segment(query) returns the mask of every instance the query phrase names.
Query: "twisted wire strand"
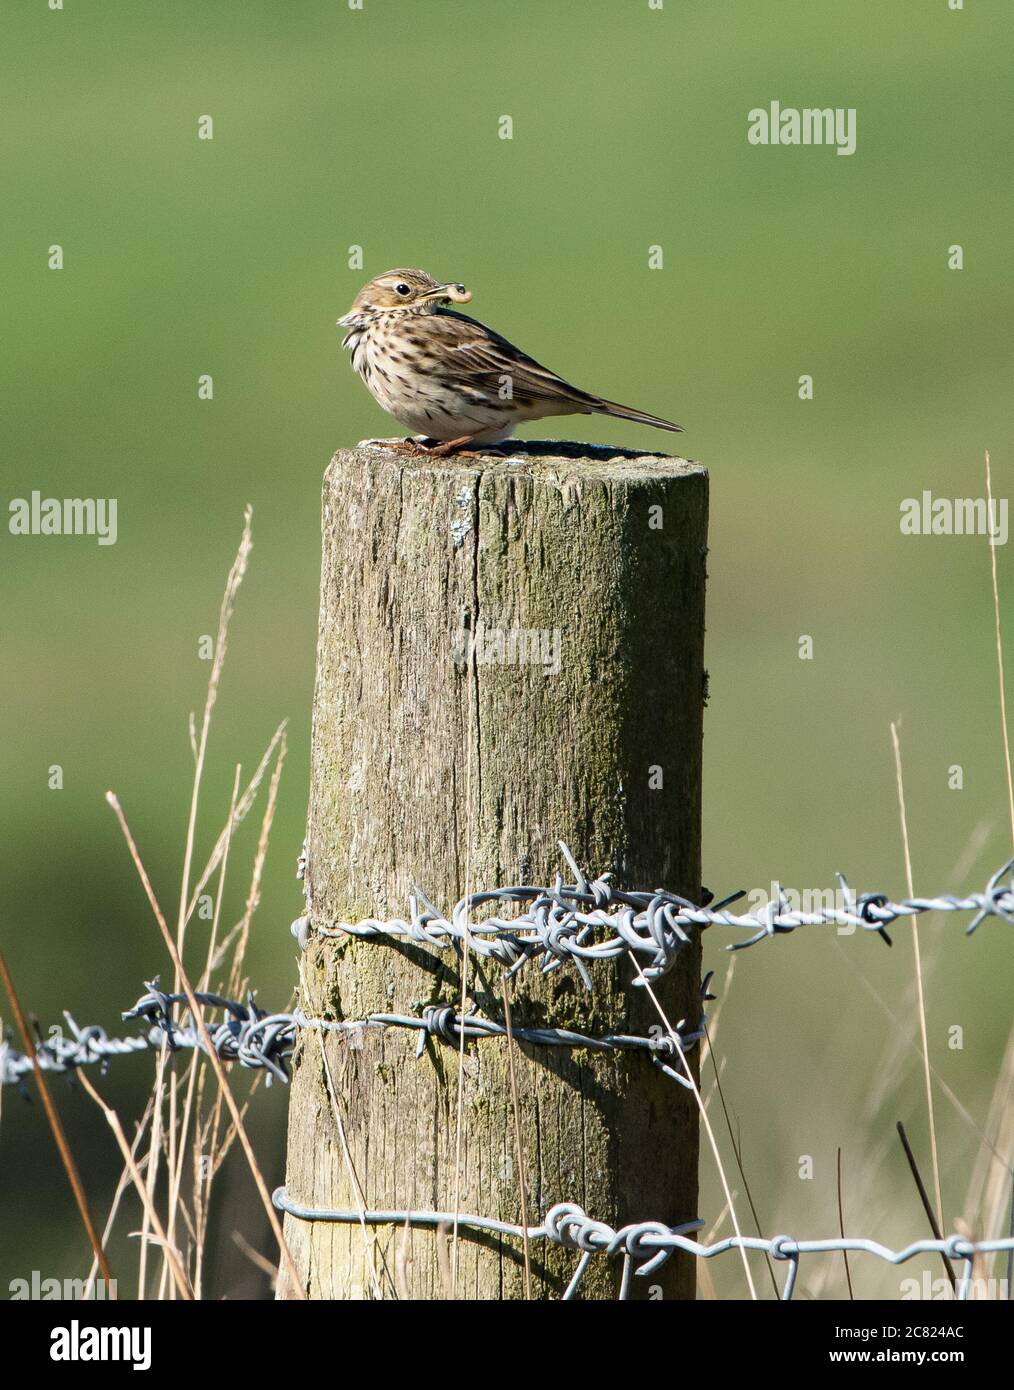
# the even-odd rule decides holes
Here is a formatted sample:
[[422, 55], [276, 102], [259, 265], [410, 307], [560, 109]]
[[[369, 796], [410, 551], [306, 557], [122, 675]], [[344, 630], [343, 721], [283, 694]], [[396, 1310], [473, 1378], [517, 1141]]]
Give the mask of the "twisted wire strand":
[[[687, 928], [720, 926], [753, 933], [745, 941], [733, 942], [727, 949], [738, 950], [803, 926], [836, 925], [877, 933], [890, 945], [887, 926], [898, 919], [930, 912], [974, 913], [965, 933], [970, 934], [989, 916], [1014, 924], [1014, 858], [994, 873], [983, 891], [960, 897], [949, 894], [892, 901], [883, 893], [853, 893], [842, 873], [836, 875], [846, 906], [805, 911], [792, 908], [782, 888], [762, 910], [738, 915], [726, 909], [745, 894], [734, 892], [715, 905], [698, 906], [666, 890], [622, 890], [613, 885], [609, 873], [589, 880], [578, 866], [565, 843], [558, 843], [575, 881], [566, 884], [558, 872], [553, 886], [517, 885], [478, 891], [460, 899], [448, 917], [442, 916], [418, 887], [409, 899], [409, 917], [326, 923], [305, 914], [292, 924], [291, 932], [305, 951], [312, 933], [324, 938], [401, 939], [440, 950], [466, 942], [472, 951], [500, 962], [511, 976], [531, 960], [539, 960], [544, 974], [572, 962], [586, 987], [592, 988], [587, 963], [597, 959], [611, 959], [630, 949], [648, 961], [641, 967], [648, 982], [667, 973], [690, 941]], [[492, 903], [521, 906], [525, 910], [510, 918], [493, 915], [475, 921], [476, 910]]]
[[[669, 1035], [645, 1036], [615, 1033], [597, 1037], [562, 1028], [512, 1026], [510, 1031], [501, 1023], [468, 1013], [462, 1015], [451, 1005], [426, 1005], [418, 1016], [389, 1013], [373, 1014], [362, 1020], [335, 1021], [308, 1018], [298, 1009], [293, 1017], [297, 1026], [330, 1032], [351, 1034], [372, 1028], [399, 1027], [419, 1030], [416, 1058], [422, 1055], [428, 1037], [436, 1038], [455, 1048], [459, 1047], [462, 1036], [467, 1040], [509, 1036], [519, 1042], [542, 1046], [580, 1048], [598, 1051], [637, 1050], [646, 1052], [654, 1065], [685, 1088], [690, 1089], [690, 1081], [670, 1064], [678, 1060], [680, 1052], [691, 1051], [705, 1035], [707, 1015], [702, 1011], [697, 1027], [691, 1031], [682, 1019], [676, 1025], [678, 1040]], [[702, 1001], [715, 999], [709, 988], [713, 972], [709, 972], [702, 984]]]
[[541, 1224], [526, 1228], [492, 1218], [448, 1213], [403, 1210], [365, 1211], [308, 1207], [293, 1200], [283, 1185], [272, 1194], [273, 1205], [280, 1211], [298, 1220], [327, 1223], [408, 1226], [423, 1229], [458, 1224], [459, 1228], [529, 1240], [543, 1239], [582, 1255], [563, 1300], [574, 1297], [592, 1255], [623, 1256], [624, 1264], [620, 1298], [629, 1295], [629, 1274], [645, 1278], [656, 1272], [676, 1252], [706, 1260], [734, 1250], [757, 1251], [788, 1265], [782, 1298], [790, 1301], [796, 1286], [801, 1258], [806, 1255], [851, 1252], [869, 1254], [896, 1266], [922, 1255], [938, 1253], [964, 1265], [956, 1296], [966, 1300], [971, 1287], [973, 1263], [977, 1255], [1014, 1250], [1014, 1237], [974, 1242], [956, 1234], [943, 1239], [918, 1240], [897, 1250], [865, 1237], [846, 1237], [800, 1240], [788, 1235], [764, 1237], [732, 1236], [705, 1246], [686, 1235], [704, 1224], [699, 1218], [672, 1227], [656, 1221], [636, 1221], [617, 1230], [588, 1216], [578, 1204], [565, 1202], [552, 1205]]

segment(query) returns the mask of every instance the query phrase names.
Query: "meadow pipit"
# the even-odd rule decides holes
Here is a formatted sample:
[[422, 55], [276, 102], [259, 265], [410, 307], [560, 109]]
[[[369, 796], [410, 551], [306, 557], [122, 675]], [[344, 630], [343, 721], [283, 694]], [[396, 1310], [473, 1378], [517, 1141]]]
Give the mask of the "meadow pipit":
[[442, 455], [472, 444], [496, 444], [508, 438], [519, 423], [551, 416], [581, 413], [613, 416], [680, 433], [680, 425], [580, 390], [533, 360], [493, 330], [447, 306], [468, 303], [472, 296], [462, 284], [438, 282], [418, 269], [395, 269], [373, 279], [358, 294], [349, 312], [337, 321], [349, 330], [342, 345], [351, 349], [353, 366], [377, 401], [402, 424], [425, 438], [410, 443]]

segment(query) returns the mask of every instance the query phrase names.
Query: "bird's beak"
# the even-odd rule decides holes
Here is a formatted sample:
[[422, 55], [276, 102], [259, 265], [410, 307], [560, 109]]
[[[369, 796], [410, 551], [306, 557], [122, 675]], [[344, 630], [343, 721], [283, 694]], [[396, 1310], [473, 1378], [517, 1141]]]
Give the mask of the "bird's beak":
[[350, 310], [347, 314], [336, 320], [336, 326], [351, 326], [355, 316], [353, 311]]
[[445, 299], [455, 303], [468, 303], [472, 297], [471, 293], [462, 284], [449, 282], [434, 287], [430, 290], [419, 296], [419, 300], [428, 301], [435, 299]]

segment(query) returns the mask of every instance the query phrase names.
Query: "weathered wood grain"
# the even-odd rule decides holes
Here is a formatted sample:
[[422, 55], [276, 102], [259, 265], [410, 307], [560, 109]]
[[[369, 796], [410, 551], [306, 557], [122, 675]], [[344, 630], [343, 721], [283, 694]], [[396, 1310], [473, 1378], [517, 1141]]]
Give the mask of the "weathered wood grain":
[[[561, 864], [556, 841], [563, 838], [588, 872], [611, 871], [624, 886], [664, 886], [695, 899], [699, 892], [707, 473], [684, 460], [553, 442], [474, 459], [418, 460], [375, 446], [338, 451], [324, 479], [320, 630], [313, 726], [307, 877], [315, 922], [403, 914], [416, 883], [444, 910], [466, 891], [503, 883], [550, 881]], [[518, 1222], [521, 1208], [506, 1041], [485, 1041], [467, 1048], [463, 1070], [461, 1170], [457, 1175], [458, 1055], [435, 1042], [415, 1061], [416, 1033], [387, 1030], [326, 1042], [342, 1125], [367, 1206], [472, 1211]], [[640, 1055], [519, 1047], [516, 1051], [529, 1214], [534, 1223], [554, 1201], [573, 1200], [612, 1225], [647, 1217], [673, 1223], [696, 1215], [698, 1136], [694, 1100]], [[460, 1000], [460, 964], [454, 953], [371, 942], [314, 940], [303, 959], [306, 1011], [339, 1019]], [[513, 1024], [644, 1032], [660, 1021], [627, 960], [596, 964], [591, 994], [570, 967], [545, 975], [527, 966], [511, 986]], [[313, 1205], [357, 1207], [322, 1064], [320, 1035], [305, 1034], [294, 1063], [286, 1182], [294, 1199]], [[370, 1297], [362, 1230], [287, 1220], [285, 1231], [311, 1297]], [[397, 1283], [415, 1299], [448, 1296], [433, 1233], [384, 1230], [369, 1236], [385, 1297]], [[513, 1300], [524, 1296], [520, 1246], [463, 1235], [456, 1253], [458, 1297]], [[499, 663], [461, 637], [481, 628], [497, 656], [495, 631], [549, 632], [548, 660]], [[671, 1019], [697, 1018], [700, 964], [696, 947], [658, 987]], [[539, 1243], [532, 1246], [534, 1297], [559, 1297], [577, 1257]], [[470, 1007], [502, 1021], [499, 971], [472, 955], [468, 961]], [[635, 1296], [693, 1297], [693, 1264], [675, 1259], [649, 1280], [635, 1280]], [[599, 1260], [582, 1286], [584, 1298], [614, 1296], [619, 1265]]]

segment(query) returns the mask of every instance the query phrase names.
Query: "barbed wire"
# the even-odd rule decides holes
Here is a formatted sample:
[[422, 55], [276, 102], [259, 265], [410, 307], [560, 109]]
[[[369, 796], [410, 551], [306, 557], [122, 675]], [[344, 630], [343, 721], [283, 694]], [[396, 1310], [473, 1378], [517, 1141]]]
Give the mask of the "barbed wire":
[[[288, 1081], [287, 1063], [300, 1028], [356, 1036], [366, 1031], [385, 1028], [416, 1029], [419, 1034], [415, 1057], [421, 1057], [428, 1037], [458, 1048], [460, 1042], [510, 1036], [520, 1043], [601, 1051], [644, 1051], [654, 1065], [685, 1088], [691, 1083], [671, 1065], [706, 1035], [703, 1010], [696, 1028], [690, 1031], [683, 1019], [676, 1026], [676, 1035], [641, 1036], [618, 1033], [597, 1037], [562, 1028], [506, 1026], [472, 1013], [460, 1014], [452, 1005], [434, 1004], [424, 1006], [420, 1014], [376, 1013], [354, 1020], [309, 1019], [301, 1010], [269, 1014], [257, 1007], [251, 991], [245, 1004], [203, 991], [195, 996], [200, 1004], [226, 1013], [221, 1022], [206, 1022], [212, 1044], [221, 1060], [268, 1071], [268, 1080]], [[207, 1049], [197, 1028], [172, 1017], [176, 1005], [189, 1008], [186, 995], [161, 991], [157, 980], [146, 983], [147, 992], [122, 1018], [145, 1018], [152, 1024], [146, 1033], [112, 1038], [98, 1024], [80, 1028], [69, 1013], [64, 1014], [71, 1035], [58, 1034], [38, 1043], [35, 1050], [40, 1070], [68, 1074], [83, 1066], [98, 1064], [105, 1072], [111, 1059], [165, 1046], [171, 1051]], [[33, 1069], [32, 1059], [4, 1042], [0, 1044], [0, 1085], [19, 1084]], [[713, 1000], [710, 972], [702, 982], [702, 1001]]]
[[[546, 974], [572, 962], [586, 988], [593, 986], [588, 964], [633, 951], [640, 971], [632, 982], [641, 987], [667, 973], [692, 939], [687, 930], [718, 925], [753, 933], [727, 948], [736, 950], [803, 926], [836, 925], [876, 932], [890, 945], [886, 927], [895, 920], [930, 912], [973, 913], [967, 934], [991, 916], [1014, 924], [1013, 859], [996, 872], [981, 893], [891, 900], [883, 893], [854, 894], [842, 874], [836, 875], [846, 906], [805, 911], [793, 908], [779, 884], [771, 901], [760, 911], [736, 915], [727, 908], [745, 895], [741, 890], [713, 905], [709, 894], [700, 907], [666, 890], [622, 890], [605, 874], [589, 881], [563, 842], [559, 847], [575, 881], [566, 884], [559, 872], [552, 886], [517, 885], [466, 894], [444, 918], [419, 888], [410, 898], [409, 918], [327, 924], [315, 920], [308, 897], [307, 912], [291, 928], [303, 951], [313, 931], [324, 938], [401, 939], [441, 949], [466, 947], [505, 965], [508, 978], [534, 959]], [[1014, 1251], [1014, 1237], [973, 1243], [964, 1236], [918, 1241], [895, 1251], [867, 1237], [800, 1241], [785, 1234], [768, 1239], [738, 1235], [704, 1246], [687, 1235], [704, 1224], [699, 1218], [676, 1226], [645, 1220], [615, 1230], [568, 1201], [552, 1206], [539, 1226], [525, 1228], [491, 1218], [436, 1212], [312, 1209], [294, 1202], [283, 1186], [274, 1192], [274, 1205], [295, 1220], [463, 1228], [521, 1239], [544, 1239], [581, 1255], [563, 1299], [574, 1298], [593, 1256], [623, 1257], [619, 1297], [629, 1297], [631, 1276], [649, 1277], [677, 1251], [706, 1260], [731, 1250], [756, 1251], [789, 1265], [781, 1297], [792, 1299], [802, 1255], [850, 1252], [870, 1254], [895, 1265], [934, 1252], [964, 1265], [956, 1296], [967, 1299], [976, 1255]], [[597, 1038], [569, 1029], [510, 1026], [443, 1004], [426, 1004], [418, 1014], [375, 1013], [354, 1021], [311, 1018], [300, 1011], [270, 1014], [258, 1008], [252, 991], [244, 1003], [203, 991], [195, 996], [203, 1007], [222, 1011], [221, 1021], [206, 1023], [212, 1046], [222, 1060], [267, 1072], [267, 1080], [288, 1081], [287, 1064], [301, 1029], [357, 1036], [367, 1030], [393, 1028], [417, 1030], [416, 1056], [421, 1058], [428, 1038], [459, 1048], [462, 1043], [504, 1036], [537, 1046], [638, 1051], [683, 1087], [692, 1083], [671, 1065], [705, 1036], [705, 1013], [693, 1030], [681, 1019], [673, 1033], [644, 1037], [617, 1031]], [[147, 1031], [127, 1037], [110, 1037], [100, 1025], [81, 1027], [65, 1012], [69, 1032], [38, 1041], [35, 1060], [0, 1041], [0, 1085], [21, 1084], [32, 1069], [70, 1073], [93, 1063], [105, 1069], [113, 1058], [164, 1047], [173, 1052], [207, 1047], [195, 1024], [173, 1018], [175, 1007], [190, 1009], [185, 995], [161, 991], [156, 978], [123, 1018], [147, 1020]], [[471, 920], [475, 911], [493, 902], [524, 909], [516, 916]], [[702, 1001], [711, 1000], [709, 973], [702, 984]]]
[[[467, 942], [471, 949], [504, 963], [509, 977], [530, 960], [541, 958], [546, 974], [572, 960], [586, 987], [592, 988], [587, 964], [631, 950], [649, 961], [632, 983], [637, 986], [667, 973], [690, 938], [684, 928], [719, 925], [755, 933], [747, 940], [729, 945], [735, 950], [806, 925], [836, 924], [877, 932], [890, 942], [885, 926], [899, 918], [933, 911], [973, 913], [969, 934], [991, 915], [1014, 924], [1014, 885], [1003, 881], [1014, 868], [1014, 859], [995, 872], [982, 892], [891, 901], [882, 893], [853, 894], [842, 874], [837, 876], [847, 907], [804, 911], [791, 908], [782, 890], [759, 912], [735, 915], [726, 908], [745, 894], [733, 893], [714, 906], [697, 907], [669, 891], [618, 890], [607, 873], [591, 881], [578, 867], [566, 844], [559, 846], [575, 881], [568, 885], [558, 873], [553, 887], [518, 885], [476, 892], [459, 900], [449, 918], [442, 917], [419, 889], [410, 900], [410, 918], [313, 925], [320, 936], [407, 939], [442, 949]], [[376, 1013], [358, 1021], [309, 1020], [301, 1012], [268, 1014], [257, 1007], [251, 992], [245, 1004], [206, 992], [196, 996], [203, 1005], [222, 1010], [225, 1017], [208, 1030], [221, 1060], [268, 1072], [268, 1080], [288, 1081], [287, 1063], [300, 1026], [349, 1033], [386, 1026], [419, 1030], [418, 1057], [428, 1036], [450, 1043], [507, 1035], [503, 1024], [443, 1005], [427, 1005], [419, 1015]], [[39, 1041], [36, 1051], [40, 1069], [60, 1073], [167, 1045], [170, 1050], [204, 1048], [197, 1027], [172, 1020], [173, 1006], [186, 1004], [186, 996], [159, 991], [157, 980], [147, 984], [148, 993], [122, 1018], [147, 1018], [152, 1025], [144, 1034], [112, 1038], [98, 1024], [80, 1028], [69, 1013], [64, 1015], [70, 1032]], [[669, 1036], [642, 1037], [616, 1032], [597, 1038], [571, 1030], [517, 1027], [511, 1030], [520, 1043], [601, 1050], [643, 1050], [657, 1067], [686, 1087], [688, 1081], [670, 1062], [701, 1039], [704, 1015], [695, 1031], [678, 1023], [679, 1042]], [[0, 1043], [0, 1086], [18, 1083], [33, 1067], [32, 1059], [4, 1041]], [[470, 920], [475, 909], [493, 901], [528, 906], [518, 917]], [[302, 917], [292, 927], [304, 950], [310, 934], [310, 917]], [[708, 1000], [709, 977], [704, 982], [702, 996]], [[601, 931], [612, 933], [604, 939], [593, 939]]]
[[[608, 873], [590, 881], [578, 866], [565, 843], [559, 842], [560, 849], [575, 880], [567, 884], [558, 872], [553, 886], [516, 885], [473, 892], [460, 899], [448, 917], [442, 916], [418, 887], [409, 899], [409, 917], [328, 923], [315, 920], [311, 912], [292, 923], [292, 933], [304, 951], [313, 931], [322, 938], [403, 939], [440, 949], [465, 944], [475, 953], [500, 961], [510, 977], [529, 961], [539, 959], [544, 974], [572, 961], [586, 988], [592, 988], [586, 961], [614, 958], [629, 950], [648, 960], [633, 983], [638, 987], [667, 973], [690, 941], [686, 928], [720, 926], [754, 933], [745, 941], [732, 943], [727, 949], [738, 950], [803, 926], [834, 925], [875, 932], [891, 945], [886, 926], [898, 919], [930, 912], [975, 913], [966, 931], [969, 935], [988, 917], [998, 917], [1014, 925], [1014, 883], [1002, 881], [1014, 871], [1014, 858], [992, 875], [984, 891], [961, 897], [949, 894], [892, 901], [883, 893], [853, 893], [842, 873], [836, 875], [846, 906], [804, 911], [792, 908], [778, 883], [775, 897], [759, 911], [734, 915], [726, 907], [746, 895], [742, 889], [714, 905], [697, 906], [666, 890], [625, 890], [615, 887]], [[490, 902], [525, 906], [525, 910], [513, 918], [492, 916], [473, 921], [473, 914]]]
[[540, 1225], [525, 1227], [491, 1218], [442, 1212], [345, 1210], [307, 1207], [295, 1202], [282, 1185], [271, 1196], [276, 1209], [296, 1219], [315, 1222], [461, 1229], [531, 1241], [540, 1238], [581, 1255], [562, 1300], [573, 1299], [594, 1255], [623, 1258], [619, 1298], [629, 1298], [631, 1276], [650, 1277], [678, 1251], [700, 1259], [710, 1259], [733, 1250], [761, 1252], [771, 1259], [789, 1264], [781, 1299], [791, 1301], [798, 1279], [800, 1260], [803, 1255], [849, 1252], [869, 1254], [896, 1266], [921, 1255], [940, 1254], [964, 1266], [954, 1297], [967, 1300], [972, 1284], [972, 1271], [976, 1255], [1014, 1251], [1014, 1237], [975, 1242], [956, 1234], [943, 1239], [919, 1240], [896, 1251], [870, 1238], [848, 1237], [802, 1240], [784, 1234], [769, 1238], [734, 1235], [706, 1246], [693, 1240], [685, 1233], [704, 1226], [700, 1218], [671, 1227], [656, 1221], [636, 1221], [617, 1230], [588, 1216], [578, 1204], [566, 1202], [553, 1204]]

